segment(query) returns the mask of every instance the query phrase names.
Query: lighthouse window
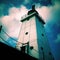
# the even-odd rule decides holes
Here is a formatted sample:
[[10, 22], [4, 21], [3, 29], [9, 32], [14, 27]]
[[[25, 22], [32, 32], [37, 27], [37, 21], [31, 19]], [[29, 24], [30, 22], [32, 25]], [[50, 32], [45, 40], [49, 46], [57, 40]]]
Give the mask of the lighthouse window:
[[44, 36], [44, 34], [41, 35]]
[[34, 47], [32, 46], [30, 47], [31, 51]]
[[54, 60], [54, 58], [52, 59]]
[[27, 35], [29, 33], [27, 32], [24, 34]]
[[49, 52], [49, 55], [51, 55], [51, 52]]
[[41, 47], [41, 50], [43, 50], [43, 47]]

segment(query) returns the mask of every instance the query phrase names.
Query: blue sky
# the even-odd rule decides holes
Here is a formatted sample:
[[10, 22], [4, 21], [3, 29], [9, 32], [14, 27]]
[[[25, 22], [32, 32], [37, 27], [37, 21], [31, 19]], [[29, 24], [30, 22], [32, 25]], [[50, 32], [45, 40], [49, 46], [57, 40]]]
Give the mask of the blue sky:
[[[60, 6], [60, 0], [0, 0], [0, 26], [2, 24], [3, 25], [3, 29], [11, 36], [14, 38], [14, 36], [16, 40], [17, 40], [19, 33], [21, 24], [20, 21], [21, 17], [27, 13], [29, 9], [30, 11], [32, 4], [35, 4], [36, 5], [36, 9], [42, 17], [46, 23], [45, 25], [45, 29], [47, 34], [47, 37], [49, 41], [52, 51], [56, 60], [59, 60], [60, 59], [59, 55], [60, 55], [59, 53], [60, 49], [60, 9], [59, 4]], [[3, 32], [0, 33], [1, 37], [2, 35], [7, 38], [4, 40], [10, 40], [10, 38], [6, 37], [6, 35], [1, 33], [3, 33]], [[15, 47], [15, 44], [11, 44], [14, 45]], [[18, 29], [17, 27], [18, 25]]]

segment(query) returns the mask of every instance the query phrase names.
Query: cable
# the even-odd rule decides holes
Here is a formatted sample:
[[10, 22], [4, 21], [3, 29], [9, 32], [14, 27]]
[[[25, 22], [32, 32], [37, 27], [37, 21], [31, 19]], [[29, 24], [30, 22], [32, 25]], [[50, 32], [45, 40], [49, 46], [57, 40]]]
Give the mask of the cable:
[[[2, 29], [2, 30], [8, 37], [17, 42], [20, 44], [20, 43], [23, 44], [23, 43], [17, 41], [10, 36]], [[11, 46], [11, 44], [6, 41], [1, 37], [0, 38], [9, 45]], [[34, 49], [32, 50], [36, 51], [38, 54], [38, 51]], [[33, 42], [34, 42], [34, 41], [33, 40]]]
[[0, 36], [0, 37], [7, 45], [11, 46], [11, 44], [5, 40]]
[[[7, 34], [9, 33], [6, 33], [2, 28], [2, 30], [8, 37], [17, 42], [18, 42], [18, 41], [13, 38], [12, 37]], [[22, 44], [23, 43], [19, 42], [20, 43]]]
[[[16, 40], [10, 36], [2, 29], [2, 30], [8, 37], [17, 42], [19, 43], [17, 44], [25, 44], [23, 43], [22, 43]], [[31, 41], [33, 42], [29, 42], [32, 43], [36, 41]], [[36, 39], [35, 38], [35, 40], [36, 40]], [[40, 39], [39, 38], [39, 40], [40, 40]]]
[[[11, 44], [10, 43], [6, 41], [0, 36], [1, 39], [6, 43], [11, 46]], [[34, 49], [32, 50], [36, 51], [38, 54], [38, 51]]]
[[13, 40], [16, 40], [10, 36], [2, 29], [3, 32], [9, 37]]
[[[8, 37], [17, 42], [20, 44], [20, 43], [23, 44], [23, 43], [17, 41], [6, 33], [3, 29], [2, 30]], [[30, 28], [29, 31], [31, 28], [31, 22], [30, 24]], [[8, 43], [8, 42], [3, 39], [4, 41]], [[34, 49], [37, 53], [38, 51]], [[32, 41], [31, 43], [34, 42], [36, 41]], [[30, 41], [30, 37], [29, 35], [29, 39]], [[20, 31], [21, 33], [21, 30]], [[1, 39], [2, 39], [2, 38], [1, 37]]]

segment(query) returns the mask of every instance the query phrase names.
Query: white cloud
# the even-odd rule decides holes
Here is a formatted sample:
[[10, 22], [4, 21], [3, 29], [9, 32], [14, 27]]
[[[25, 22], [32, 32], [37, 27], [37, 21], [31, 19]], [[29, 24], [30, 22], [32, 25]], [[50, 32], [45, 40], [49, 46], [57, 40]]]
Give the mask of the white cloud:
[[9, 9], [9, 15], [7, 16], [3, 16], [1, 19], [2, 23], [6, 26], [8, 31], [6, 32], [11, 36], [18, 37], [19, 32], [21, 24], [21, 22], [20, 21], [22, 16], [26, 14], [28, 10], [27, 9], [25, 6], [21, 6], [20, 8], [13, 7]]
[[[47, 21], [51, 20], [51, 18], [54, 18], [52, 17], [52, 14], [54, 17], [55, 15], [53, 15], [53, 12], [58, 12], [57, 10], [60, 10], [60, 3], [59, 2], [55, 2], [55, 5], [52, 6], [43, 6], [41, 7], [39, 6], [39, 4], [38, 4], [38, 7], [35, 8], [36, 8], [40, 15], [46, 23]], [[60, 13], [60, 12], [59, 12]]]
[[[20, 8], [13, 7], [9, 9], [9, 15], [8, 16], [4, 16], [1, 18], [2, 23], [7, 27], [8, 31], [7, 31], [9, 33], [10, 36], [18, 36], [19, 33], [20, 27], [21, 26], [21, 23], [20, 23], [21, 18], [24, 15], [27, 14], [28, 10], [25, 6], [23, 6], [22, 4]], [[43, 19], [44, 21], [47, 22], [47, 20], [49, 20], [49, 18], [52, 18], [50, 17], [50, 14], [53, 14], [51, 12], [54, 8], [57, 8], [58, 6], [56, 3], [55, 6], [52, 7], [52, 6], [51, 7], [46, 7], [46, 6], [40, 7], [39, 3], [38, 4], [36, 4], [36, 9], [40, 15], [40, 16], [42, 16]], [[27, 1], [27, 0], [26, 0]], [[56, 6], [56, 7], [55, 7]]]
[[14, 7], [9, 9], [9, 15], [12, 17], [18, 19], [16, 20], [20, 20], [22, 16], [26, 14], [28, 10], [27, 9], [25, 6], [21, 5], [21, 7], [19, 8]]
[[49, 8], [45, 6], [44, 6], [40, 8], [37, 8], [37, 10], [39, 14], [43, 19], [45, 22], [48, 20], [50, 12]]

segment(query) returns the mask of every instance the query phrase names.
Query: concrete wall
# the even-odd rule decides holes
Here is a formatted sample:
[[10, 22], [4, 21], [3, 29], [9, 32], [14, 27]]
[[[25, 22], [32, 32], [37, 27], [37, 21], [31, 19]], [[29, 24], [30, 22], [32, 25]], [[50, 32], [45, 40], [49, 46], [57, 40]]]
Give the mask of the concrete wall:
[[44, 26], [42, 22], [38, 20], [37, 16], [36, 19], [36, 24], [37, 34], [37, 38], [39, 50], [39, 54], [40, 60], [53, 60], [53, 55], [52, 57], [51, 52], [49, 44], [45, 31]]
[[[47, 37], [46, 36], [46, 35], [43, 23], [40, 21], [39, 20], [36, 16], [32, 16], [34, 17], [29, 18], [29, 20], [24, 20], [26, 21], [22, 22], [22, 26], [19, 37], [18, 41], [24, 43], [30, 42], [29, 43], [29, 55], [30, 55], [41, 60], [53, 60], [53, 56], [52, 56], [50, 48]], [[21, 45], [22, 47], [22, 44], [18, 44], [17, 42], [17, 44], [19, 50]], [[33, 46], [33, 49], [31, 51], [30, 47]], [[28, 34], [25, 33], [28, 32]], [[27, 18], [26, 17], [26, 19], [27, 19]]]
[[[29, 40], [29, 44], [30, 48], [32, 45], [33, 47], [32, 51], [29, 47], [29, 55], [30, 55], [36, 58], [39, 58], [38, 46], [37, 42], [37, 38], [36, 25], [35, 16], [31, 17], [27, 22], [27, 20], [22, 23], [22, 27], [21, 30], [18, 41], [23, 43], [27, 43]], [[21, 44], [19, 44], [18, 47], [19, 50], [21, 45]], [[28, 32], [28, 34], [27, 35], [24, 33]]]

